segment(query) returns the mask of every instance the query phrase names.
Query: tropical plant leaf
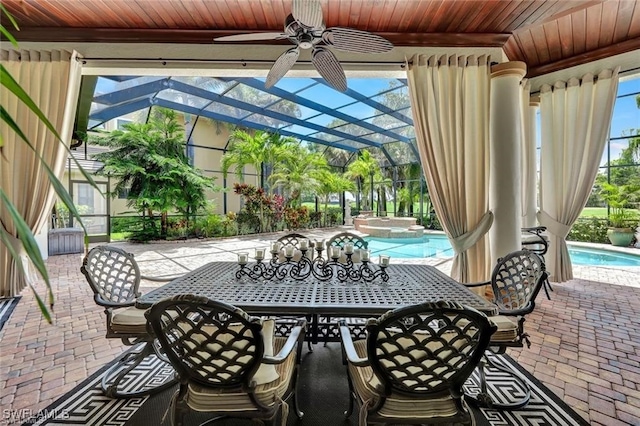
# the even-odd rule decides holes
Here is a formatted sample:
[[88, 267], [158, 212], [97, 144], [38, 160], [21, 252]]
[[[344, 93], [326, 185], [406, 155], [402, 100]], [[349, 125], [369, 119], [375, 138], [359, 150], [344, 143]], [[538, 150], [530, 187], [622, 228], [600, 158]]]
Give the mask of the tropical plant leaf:
[[[23, 274], [27, 275], [23, 264], [19, 259], [19, 254], [15, 250], [9, 239], [9, 234], [5, 230], [3, 226], [0, 226], [0, 239], [7, 248], [11, 254], [14, 259], [17, 259], [16, 264]], [[43, 315], [49, 324], [53, 322], [50, 314], [47, 308], [42, 299], [30, 282], [28, 284], [36, 299], [38, 305]], [[47, 283], [49, 289], [51, 284]], [[52, 293], [50, 293], [50, 297], [52, 297]], [[52, 302], [50, 306], [53, 306]], [[30, 237], [33, 238], [32, 234]]]
[[2, 64], [0, 64], [0, 80], [3, 86], [9, 90], [23, 102], [32, 112], [38, 116], [38, 117], [56, 137], [57, 139], [61, 138], [54, 127], [31, 98], [10, 74]]
[[[29, 141], [26, 136], [11, 116], [5, 109], [1, 104], [0, 106], [0, 119], [6, 123], [20, 138], [27, 142]], [[3, 146], [3, 140], [0, 134], [0, 150]]]
[[[80, 164], [77, 159], [73, 156], [70, 149], [61, 139], [57, 131], [29, 96], [15, 80], [2, 64], [0, 64], [0, 83], [14, 94], [26, 105], [30, 108], [55, 136], [61, 143], [78, 168], [80, 172], [88, 183], [102, 195], [104, 195], [96, 184], [94, 180]], [[24, 140], [28, 142], [26, 137], [9, 114], [2, 107], [2, 113], [1, 118]], [[3, 145], [2, 139], [0, 140], [0, 149]], [[31, 149], [33, 147], [30, 143]]]
[[[21, 137], [27, 145], [31, 148], [43, 166], [56, 193], [63, 203], [66, 205], [70, 212], [77, 219], [86, 234], [87, 234], [86, 228], [80, 217], [80, 215], [76, 208], [70, 195], [46, 162], [31, 143], [26, 137]], [[18, 127], [18, 134], [24, 135]], [[95, 182], [91, 181], [95, 187]]]
[[[0, 32], [5, 38], [11, 42], [13, 46], [17, 48], [18, 44], [16, 40], [10, 32], [2, 25], [0, 25]], [[5, 7], [0, 3], [0, 9], [3, 13], [9, 20], [15, 29], [19, 31], [19, 26], [11, 14], [7, 11]]]
[[[17, 230], [18, 237], [22, 244], [25, 251], [39, 273], [45, 281], [48, 290], [49, 304], [52, 308], [54, 302], [53, 293], [51, 288], [50, 281], [40, 250], [29, 227], [15, 207], [11, 202], [2, 188], [0, 188], [0, 199], [7, 210]], [[13, 248], [8, 238], [6, 231], [2, 225], [2, 240], [11, 253], [21, 269], [24, 274], [25, 272], [22, 263], [17, 253]], [[48, 321], [52, 322], [45, 305], [40, 299], [38, 303], [41, 307], [41, 311], [44, 307], [43, 314]], [[39, 296], [33, 287], [29, 284], [36, 296], [38, 300]]]

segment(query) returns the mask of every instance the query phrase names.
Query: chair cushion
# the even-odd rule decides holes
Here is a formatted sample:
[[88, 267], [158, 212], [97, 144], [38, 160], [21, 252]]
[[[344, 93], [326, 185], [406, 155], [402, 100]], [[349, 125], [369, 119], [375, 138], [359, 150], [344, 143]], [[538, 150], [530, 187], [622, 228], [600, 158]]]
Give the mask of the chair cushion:
[[[241, 411], [258, 410], [252, 402], [248, 394], [237, 390], [237, 389], [229, 391], [218, 389], [213, 390], [199, 385], [190, 383], [188, 386], [188, 393], [186, 399], [187, 403], [192, 410], [209, 412], [224, 411]], [[296, 349], [281, 363], [271, 366], [275, 368], [278, 377], [273, 381], [259, 385], [255, 389], [255, 395], [257, 400], [264, 405], [270, 406], [282, 399], [290, 386], [291, 379], [295, 368]], [[272, 350], [280, 351], [287, 339], [278, 337], [274, 339], [274, 346]]]
[[[279, 375], [275, 365], [270, 364], [261, 363], [253, 378], [258, 386], [259, 385], [270, 383], [278, 379]], [[264, 348], [264, 356], [274, 356], [274, 339], [275, 319], [264, 320], [262, 329]]]
[[110, 327], [112, 332], [116, 333], [139, 334], [147, 334], [146, 326], [147, 322], [145, 315], [146, 309], [139, 309], [133, 306], [129, 307], [121, 308], [111, 310], [111, 322]]
[[497, 330], [491, 337], [490, 342], [511, 342], [517, 339], [518, 335], [518, 326], [511, 319], [506, 316], [500, 315], [489, 317], [490, 321], [497, 326]]
[[[455, 416], [458, 412], [455, 402], [450, 396], [434, 397], [412, 397], [392, 393], [386, 400], [384, 405], [380, 409], [377, 414], [382, 417], [397, 418], [421, 418], [448, 417]], [[380, 398], [379, 393], [380, 381], [373, 373], [372, 368], [368, 366], [364, 367], [357, 367], [350, 364], [348, 368], [356, 392], [358, 396], [363, 402], [371, 400], [370, 406]], [[366, 344], [366, 340], [359, 340], [354, 342], [355, 349], [359, 356], [363, 358], [367, 357]]]

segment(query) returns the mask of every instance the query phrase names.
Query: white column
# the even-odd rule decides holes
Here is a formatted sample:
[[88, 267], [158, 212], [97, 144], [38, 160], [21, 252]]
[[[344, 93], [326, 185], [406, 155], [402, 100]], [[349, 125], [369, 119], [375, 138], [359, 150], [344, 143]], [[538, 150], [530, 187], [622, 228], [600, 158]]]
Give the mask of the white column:
[[539, 97], [535, 97], [530, 99], [525, 99], [523, 105], [526, 108], [524, 114], [525, 120], [524, 127], [525, 137], [523, 143], [523, 150], [522, 155], [523, 163], [523, 195], [524, 199], [523, 206], [522, 227], [534, 227], [537, 223], [537, 195], [538, 191], [537, 178], [537, 157], [536, 142], [537, 138], [536, 125], [536, 117], [539, 106]]
[[508, 253], [521, 249], [521, 225], [522, 221], [521, 188], [522, 177], [521, 162], [522, 150], [521, 146], [522, 130], [520, 83], [526, 72], [526, 63], [513, 61], [492, 66], [490, 104], [490, 179], [489, 204], [494, 216], [493, 226], [490, 230], [490, 248], [492, 264]]

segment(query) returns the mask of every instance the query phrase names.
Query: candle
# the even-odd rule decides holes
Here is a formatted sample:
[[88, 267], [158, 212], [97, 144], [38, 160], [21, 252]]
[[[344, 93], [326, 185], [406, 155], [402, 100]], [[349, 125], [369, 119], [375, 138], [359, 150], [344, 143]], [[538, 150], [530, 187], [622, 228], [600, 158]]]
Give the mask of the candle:
[[246, 265], [248, 262], [248, 253], [244, 252], [240, 253], [238, 253], [238, 264], [242, 265]]
[[265, 249], [261, 248], [256, 248], [255, 251], [255, 258], [256, 260], [260, 260], [264, 259]]
[[360, 252], [360, 256], [362, 261], [369, 261], [370, 257], [370, 251], [368, 250], [361, 250]]
[[331, 247], [331, 257], [334, 259], [338, 259], [340, 256], [340, 247]]
[[277, 253], [279, 251], [280, 247], [280, 243], [278, 242], [275, 242], [271, 243], [271, 253]]
[[386, 255], [380, 255], [379, 258], [379, 264], [382, 266], [388, 266], [390, 261], [390, 256]]
[[285, 257], [293, 257], [293, 255], [294, 247], [289, 245], [287, 247], [286, 245], [284, 249], [285, 253]]
[[314, 244], [316, 249], [322, 249], [324, 245], [324, 240], [317, 241], [317, 239]]
[[303, 250], [307, 250], [308, 248], [309, 241], [306, 239], [304, 239], [300, 241], [300, 249]]
[[345, 254], [353, 254], [354, 250], [354, 245], [351, 243], [347, 243], [345, 246]]

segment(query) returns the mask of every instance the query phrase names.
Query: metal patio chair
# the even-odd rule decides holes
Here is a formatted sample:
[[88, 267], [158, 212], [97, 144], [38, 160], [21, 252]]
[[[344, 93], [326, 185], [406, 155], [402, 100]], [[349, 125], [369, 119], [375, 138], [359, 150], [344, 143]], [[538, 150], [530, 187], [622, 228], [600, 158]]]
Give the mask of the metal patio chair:
[[340, 327], [345, 362], [347, 366], [350, 394], [349, 406], [344, 416], [350, 417], [356, 402], [360, 409], [359, 425], [378, 424], [475, 424], [472, 411], [466, 406], [463, 385], [476, 367], [489, 343], [490, 337], [496, 328], [483, 313], [456, 303], [440, 301], [405, 307], [391, 311], [377, 319], [370, 319], [367, 325], [367, 339], [353, 341], [349, 327], [343, 322]]
[[[544, 261], [544, 257], [547, 253], [549, 244], [547, 235], [545, 233], [547, 228], [543, 226], [532, 227], [522, 228], [522, 249], [527, 249], [539, 255]], [[550, 295], [549, 291], [554, 291], [550, 284], [548, 276], [543, 283], [543, 288], [545, 292], [547, 299], [550, 300]]]
[[[481, 391], [476, 399], [480, 405], [500, 409], [516, 409], [525, 406], [530, 398], [530, 391], [525, 379], [513, 370], [496, 363], [492, 354], [502, 354], [510, 347], [530, 347], [529, 335], [524, 330], [525, 317], [534, 310], [536, 298], [547, 277], [543, 260], [538, 254], [528, 250], [521, 250], [509, 254], [498, 260], [489, 282], [464, 284], [468, 287], [476, 287], [490, 284], [493, 294], [493, 302], [498, 308], [498, 316], [488, 317], [497, 327], [497, 331], [492, 336], [489, 348], [479, 370], [481, 377]], [[491, 396], [487, 390], [486, 377], [484, 373], [484, 362], [492, 367], [508, 374], [517, 382], [523, 390], [523, 397], [517, 400], [502, 402]]]
[[154, 338], [147, 331], [147, 322], [144, 314], [145, 310], [135, 308], [135, 302], [140, 295], [139, 288], [141, 279], [164, 282], [172, 280], [174, 278], [157, 278], [142, 276], [133, 255], [119, 248], [108, 246], [97, 246], [89, 251], [83, 261], [81, 271], [86, 278], [94, 294], [94, 299], [97, 304], [105, 308], [106, 320], [106, 338], [118, 338], [128, 346], [140, 346], [137, 350], [129, 351], [120, 357], [115, 364], [104, 373], [101, 384], [102, 390], [106, 396], [114, 398], [125, 398], [142, 396], [160, 392], [175, 384], [176, 380], [169, 379], [160, 385], [138, 389], [128, 389], [128, 376], [148, 355], [155, 354], [161, 359], [165, 360], [159, 351]]
[[274, 337], [275, 321], [251, 317], [238, 308], [203, 297], [190, 295], [179, 295], [158, 302], [149, 309], [147, 316], [150, 327], [179, 376], [180, 386], [172, 398], [169, 408], [174, 425], [182, 425], [186, 414], [191, 411], [208, 413], [212, 418], [202, 424], [223, 417], [239, 417], [276, 423], [277, 414], [281, 413], [281, 425], [286, 426], [290, 400], [299, 419], [303, 416], [297, 405], [296, 395], [297, 373], [305, 325], [302, 319], [287, 338]]

